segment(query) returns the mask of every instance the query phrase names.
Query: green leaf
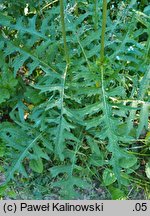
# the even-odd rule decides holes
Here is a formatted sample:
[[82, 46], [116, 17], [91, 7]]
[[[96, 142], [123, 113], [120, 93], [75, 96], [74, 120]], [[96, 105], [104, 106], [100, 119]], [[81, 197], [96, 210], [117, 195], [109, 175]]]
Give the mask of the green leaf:
[[[90, 189], [91, 187], [91, 185], [86, 181], [80, 178], [72, 176], [71, 176], [66, 179], [60, 180], [52, 183], [53, 186], [59, 187], [61, 188], [60, 193], [64, 195], [68, 198], [72, 199], [76, 197], [77, 197], [77, 191], [75, 190], [75, 186], [82, 189]], [[78, 196], [79, 198], [79, 195]]]
[[43, 158], [47, 160], [49, 160], [49, 156], [48, 155], [40, 146], [36, 144], [37, 145], [33, 146], [34, 156], [37, 158]]
[[[146, 144], [148, 144], [150, 146], [150, 131], [148, 132], [147, 133], [145, 138]], [[148, 148], [150, 149], [150, 147]]]
[[14, 20], [13, 19], [10, 15], [9, 17], [8, 14], [6, 15], [3, 14], [5, 13], [0, 12], [0, 16], [1, 24], [4, 25], [10, 25], [10, 22]]
[[125, 186], [129, 186], [130, 184], [130, 176], [127, 174], [123, 172], [121, 174], [121, 184]]
[[8, 74], [10, 73], [7, 74], [7, 79], [5, 81], [5, 85], [9, 87], [10, 89], [14, 89], [12, 88], [14, 87], [18, 84], [18, 80], [14, 78], [12, 73]]
[[103, 121], [103, 117], [100, 118], [99, 116], [97, 117], [93, 117], [92, 119], [84, 121], [84, 123], [86, 127], [87, 131], [88, 130], [92, 128], [94, 128], [100, 125]]
[[53, 177], [55, 177], [60, 174], [63, 173], [68, 173], [66, 174], [71, 175], [72, 171], [72, 169], [76, 169], [80, 171], [83, 169], [81, 167], [76, 165], [73, 167], [71, 166], [73, 165], [61, 165], [59, 166], [55, 166], [49, 169], [49, 170], [51, 173]]
[[[7, 173], [7, 177], [6, 182], [11, 181], [9, 180], [13, 178], [15, 172], [21, 170], [19, 171], [23, 171], [23, 174], [26, 175], [25, 171], [24, 173], [24, 167], [23, 169], [22, 163], [24, 159], [29, 153], [28, 151], [32, 148], [36, 141], [40, 138], [41, 134], [39, 134], [36, 138], [28, 143], [28, 145], [22, 146], [20, 145], [21, 141], [20, 140], [18, 147], [17, 144], [12, 142], [12, 140], [9, 139], [11, 138], [5, 137], [7, 138], [6, 141], [8, 142], [10, 140], [10, 146], [12, 145], [14, 147], [19, 150], [20, 150], [20, 152], [16, 154], [11, 167], [8, 168]], [[13, 132], [12, 128], [11, 127], [9, 131], [11, 131], [12, 129], [12, 135], [14, 132], [15, 130], [16, 134], [17, 134], [17, 130], [16, 128]], [[21, 137], [21, 139], [25, 139], [25, 137]], [[22, 134], [19, 134], [19, 136], [22, 136]], [[17, 136], [17, 142], [19, 138]], [[6, 132], [7, 134], [7, 130], [8, 130], [7, 128]]]
[[76, 188], [75, 190], [75, 186], [82, 189], [88, 189], [92, 186], [90, 184], [80, 178], [75, 177], [71, 176], [69, 178], [60, 180], [61, 181], [57, 181], [52, 183], [52, 186], [59, 187], [61, 188], [59, 192], [65, 199], [74, 199], [78, 197], [79, 197], [79, 193], [78, 195]]
[[0, 148], [0, 157], [3, 157], [5, 153], [6, 148], [5, 147], [1, 145]]
[[104, 165], [104, 161], [103, 158], [100, 158], [95, 155], [92, 155], [89, 160], [89, 163], [92, 165], [99, 167], [103, 165]]
[[8, 187], [7, 185], [1, 185], [0, 188], [0, 196], [4, 196], [6, 191]]
[[92, 153], [95, 153], [97, 156], [101, 156], [101, 152], [98, 145], [93, 139], [92, 137], [88, 136], [86, 136], [87, 142], [91, 149]]
[[102, 109], [102, 104], [98, 102], [96, 102], [96, 103], [88, 105], [81, 109], [79, 109], [76, 111], [78, 114], [79, 115], [84, 115], [82, 116], [91, 115], [97, 113]]
[[25, 95], [25, 96], [30, 103], [37, 104], [41, 102], [43, 98], [43, 95], [38, 93], [40, 92], [39, 91], [32, 88], [28, 87], [24, 95]]
[[116, 188], [111, 186], [109, 189], [110, 192], [112, 196], [112, 200], [122, 200], [126, 199], [126, 195], [125, 195], [124, 191], [120, 190], [122, 189]]
[[137, 158], [134, 156], [130, 157], [124, 157], [119, 160], [119, 164], [122, 168], [126, 168], [127, 169], [133, 166], [137, 163]]
[[147, 177], [150, 179], [150, 162], [148, 162], [147, 164], [146, 162], [145, 172]]
[[10, 94], [8, 90], [4, 88], [3, 87], [0, 91], [0, 103], [2, 103], [6, 101], [6, 100], [10, 98]]
[[43, 163], [41, 158], [40, 158], [36, 160], [31, 160], [29, 164], [30, 168], [34, 171], [38, 173], [42, 173], [43, 171]]
[[71, 172], [71, 166], [69, 165], [63, 165], [65, 166], [61, 165], [63, 166], [55, 166], [49, 169], [53, 177], [56, 177], [58, 174], [63, 173], [67, 173], [69, 176]]
[[15, 108], [18, 108], [19, 114], [19, 115], [21, 122], [24, 122], [24, 115], [25, 117], [24, 113], [25, 115], [25, 110], [27, 110], [27, 108], [21, 100], [19, 100]]
[[140, 118], [139, 122], [140, 120], [137, 130], [137, 138], [139, 138], [140, 134], [141, 136], [142, 131], [144, 128], [144, 126], [146, 130], [148, 128], [148, 124], [149, 112], [150, 104], [148, 103], [144, 103], [142, 106], [140, 114]]
[[144, 9], [144, 14], [145, 12], [148, 16], [150, 13], [150, 5], [146, 6]]
[[107, 93], [109, 97], [110, 96], [123, 96], [121, 97], [125, 96], [126, 92], [125, 94], [125, 90], [124, 87], [120, 86], [117, 87], [111, 90]]
[[112, 170], [109, 169], [105, 169], [103, 173], [103, 181], [105, 185], [106, 186], [110, 185], [116, 181], [116, 179], [115, 175], [112, 171]]

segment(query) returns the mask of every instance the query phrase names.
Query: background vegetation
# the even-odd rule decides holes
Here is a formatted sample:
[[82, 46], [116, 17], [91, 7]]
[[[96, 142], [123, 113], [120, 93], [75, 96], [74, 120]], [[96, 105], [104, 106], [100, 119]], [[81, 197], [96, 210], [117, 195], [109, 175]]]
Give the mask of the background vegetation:
[[29, 0], [13, 0], [9, 1], [0, 1], [0, 144], [0, 195], [2, 199], [132, 199], [150, 199], [150, 141], [149, 120], [150, 96], [149, 92], [150, 70], [150, 6], [146, 0], [136, 1], [107, 1], [107, 14], [101, 12], [106, 9], [106, 1], [98, 0], [88, 0], [84, 1], [78, 0], [63, 1]]

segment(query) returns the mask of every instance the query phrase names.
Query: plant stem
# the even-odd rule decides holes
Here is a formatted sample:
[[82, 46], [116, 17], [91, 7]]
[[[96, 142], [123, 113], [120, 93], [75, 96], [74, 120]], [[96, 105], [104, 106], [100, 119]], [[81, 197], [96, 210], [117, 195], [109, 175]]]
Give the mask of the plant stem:
[[60, 14], [61, 20], [62, 32], [64, 47], [64, 51], [65, 55], [66, 63], [69, 64], [69, 58], [68, 49], [66, 41], [66, 30], [65, 26], [64, 11], [64, 1], [62, 0], [60, 0]]
[[42, 10], [46, 9], [46, 8], [51, 6], [53, 4], [57, 2], [58, 2], [58, 0], [54, 0], [54, 1], [47, 4], [42, 8]]
[[104, 60], [104, 54], [105, 40], [105, 33], [106, 27], [107, 13], [107, 0], [103, 0], [103, 7], [102, 22], [102, 26], [101, 39], [101, 43], [100, 58], [100, 63], [103, 64]]

